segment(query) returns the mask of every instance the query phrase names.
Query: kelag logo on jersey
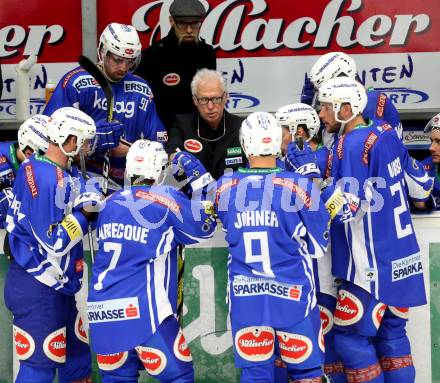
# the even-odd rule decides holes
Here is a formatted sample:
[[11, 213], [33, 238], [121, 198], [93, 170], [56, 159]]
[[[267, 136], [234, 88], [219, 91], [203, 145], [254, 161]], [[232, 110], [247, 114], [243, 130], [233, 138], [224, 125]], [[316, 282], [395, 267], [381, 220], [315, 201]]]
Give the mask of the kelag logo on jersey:
[[255, 278], [243, 276], [234, 276], [233, 289], [235, 297], [240, 297], [262, 295], [269, 295], [285, 299], [299, 301], [301, 297], [302, 287], [301, 285], [291, 285], [262, 278]]
[[140, 318], [138, 298], [136, 297], [129, 297], [131, 298], [126, 298], [95, 302], [88, 302], [87, 306], [88, 314], [89, 323], [96, 323], [116, 321], [137, 319]]
[[[124, 101], [117, 101], [114, 105], [114, 113], [123, 114], [125, 118], [130, 118], [134, 116], [134, 113], [135, 105], [134, 101], [130, 101], [125, 103]], [[103, 110], [107, 110], [107, 99], [98, 97], [98, 93], [99, 92], [95, 91], [95, 96], [93, 106], [93, 108], [95, 108]]]

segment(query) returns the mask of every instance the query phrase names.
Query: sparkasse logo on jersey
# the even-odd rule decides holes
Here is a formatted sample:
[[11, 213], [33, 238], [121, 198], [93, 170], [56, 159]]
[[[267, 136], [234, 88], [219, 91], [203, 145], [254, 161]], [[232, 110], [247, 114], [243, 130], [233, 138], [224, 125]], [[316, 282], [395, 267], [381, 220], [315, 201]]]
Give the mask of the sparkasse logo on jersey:
[[140, 316], [138, 297], [130, 297], [128, 298], [124, 298], [104, 301], [92, 302], [88, 302], [87, 306], [89, 323], [95, 323], [116, 321], [138, 319]]

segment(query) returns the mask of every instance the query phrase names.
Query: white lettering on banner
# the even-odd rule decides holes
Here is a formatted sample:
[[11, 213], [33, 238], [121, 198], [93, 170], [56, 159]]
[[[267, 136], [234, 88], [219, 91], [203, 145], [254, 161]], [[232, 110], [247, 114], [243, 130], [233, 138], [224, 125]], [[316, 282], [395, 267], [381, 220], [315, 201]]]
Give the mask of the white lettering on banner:
[[430, 145], [430, 141], [429, 134], [426, 134], [422, 131], [418, 131], [410, 130], [412, 131], [408, 131], [404, 132], [403, 137], [403, 141], [405, 145]]
[[235, 276], [233, 282], [233, 292], [236, 297], [241, 297], [263, 295], [268, 295], [284, 299], [299, 301], [301, 296], [302, 289], [302, 285], [294, 285], [278, 282], [264, 278], [256, 278], [244, 276]]
[[96, 323], [116, 321], [129, 320], [140, 318], [139, 303], [137, 297], [128, 297], [130, 298], [125, 298], [94, 302], [87, 302], [87, 314], [90, 323]]
[[64, 28], [60, 25], [28, 25], [29, 31], [26, 31], [21, 25], [9, 25], [0, 29], [0, 57], [4, 58], [16, 55], [18, 53], [18, 49], [9, 49], [12, 48], [21, 47], [24, 42], [25, 44], [24, 50], [22, 54], [24, 56], [30, 56], [37, 55], [41, 52], [43, 45], [54, 44], [60, 41], [64, 35]]
[[416, 254], [407, 257], [396, 260], [392, 262], [392, 282], [400, 280], [413, 276], [417, 274], [423, 274], [423, 269], [421, 257], [421, 254]]
[[[355, 13], [362, 11], [364, 0], [352, 0], [351, 3], [344, 0], [336, 0], [328, 2], [321, 15], [316, 20], [310, 17], [300, 17], [289, 23], [280, 18], [256, 18], [260, 15], [267, 17], [270, 3], [266, 0], [250, 0], [246, 2], [252, 4], [252, 9], [241, 0], [231, 0], [222, 2], [210, 10], [202, 26], [201, 35], [208, 44], [227, 52], [242, 49], [251, 51], [263, 48], [269, 50], [276, 50], [284, 47], [298, 50], [310, 47], [319, 48], [328, 48], [334, 36], [334, 30], [336, 29], [335, 39], [338, 45], [343, 48], [349, 48], [356, 44], [369, 48], [388, 44], [392, 46], [402, 46], [406, 45], [410, 35], [428, 31], [431, 24], [429, 15], [422, 13], [418, 14], [372, 15], [365, 20], [359, 23]], [[152, 26], [146, 25], [146, 20], [150, 19], [149, 14], [156, 9], [157, 2], [153, 2], [137, 9], [132, 16], [132, 24], [139, 31], [156, 30], [160, 26], [161, 34], [165, 35], [168, 31], [168, 7], [162, 7], [159, 21], [160, 25]], [[348, 14], [341, 17], [342, 10]], [[253, 17], [248, 22], [246, 16]], [[222, 26], [219, 34], [218, 26]]]

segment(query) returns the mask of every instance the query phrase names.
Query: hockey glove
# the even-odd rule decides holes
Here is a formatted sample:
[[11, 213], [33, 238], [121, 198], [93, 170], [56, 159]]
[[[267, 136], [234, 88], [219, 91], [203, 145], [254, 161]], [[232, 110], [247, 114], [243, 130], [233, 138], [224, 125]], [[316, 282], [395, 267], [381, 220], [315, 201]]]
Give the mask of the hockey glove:
[[105, 120], [98, 120], [96, 123], [96, 133], [94, 145], [94, 150], [102, 151], [111, 149], [117, 147], [119, 144], [120, 137], [123, 135], [124, 129], [124, 125], [116, 120], [109, 122]]
[[74, 201], [73, 206], [73, 211], [80, 211], [89, 221], [96, 219], [98, 214], [100, 210], [102, 210], [105, 204], [104, 198], [101, 194], [93, 192], [84, 192], [77, 196]]
[[173, 167], [173, 175], [179, 178], [185, 175], [187, 182], [187, 190], [182, 190], [189, 195], [196, 191], [201, 189], [213, 182], [214, 180], [210, 174], [205, 168], [201, 162], [195, 157], [189, 153], [184, 151], [179, 151], [181, 152], [177, 152], [173, 159], [172, 163]]
[[300, 98], [301, 103], [304, 103], [313, 106], [312, 104], [314, 100], [315, 94], [315, 89], [313, 84], [307, 74], [305, 74], [305, 79], [301, 94], [301, 100]]
[[302, 175], [312, 178], [317, 178], [321, 177], [320, 171], [317, 162], [317, 158], [315, 153], [311, 149], [307, 142], [303, 142], [303, 149], [298, 142], [293, 141], [288, 144], [286, 159], [286, 170], [290, 171], [294, 171]]

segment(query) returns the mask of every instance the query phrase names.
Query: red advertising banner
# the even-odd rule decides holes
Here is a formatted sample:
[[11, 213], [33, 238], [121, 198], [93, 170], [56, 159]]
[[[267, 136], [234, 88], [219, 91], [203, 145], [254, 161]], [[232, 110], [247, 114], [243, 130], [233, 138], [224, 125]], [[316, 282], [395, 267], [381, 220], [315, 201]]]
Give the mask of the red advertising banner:
[[7, 0], [0, 0], [0, 59], [3, 64], [15, 64], [30, 55], [37, 55], [39, 63], [58, 62], [75, 62], [82, 51], [81, 0], [29, 0], [25, 1]]
[[[217, 49], [217, 56], [221, 58], [306, 55], [318, 55], [327, 50], [341, 50], [352, 54], [418, 52], [432, 52], [440, 50], [438, 39], [440, 32], [440, 2], [436, 0], [426, 0], [422, 2], [415, 2], [411, 0], [387, 1], [379, 0], [318, 0], [306, 2], [279, 0], [228, 0], [201, 0], [209, 12], [202, 27], [201, 36]], [[167, 34], [169, 29], [168, 17], [171, 0], [155, 1], [133, 0], [121, 7], [117, 0], [97, 0], [98, 10], [98, 34], [109, 22], [118, 22], [132, 24], [140, 33], [144, 47], [149, 46], [151, 42]]]

